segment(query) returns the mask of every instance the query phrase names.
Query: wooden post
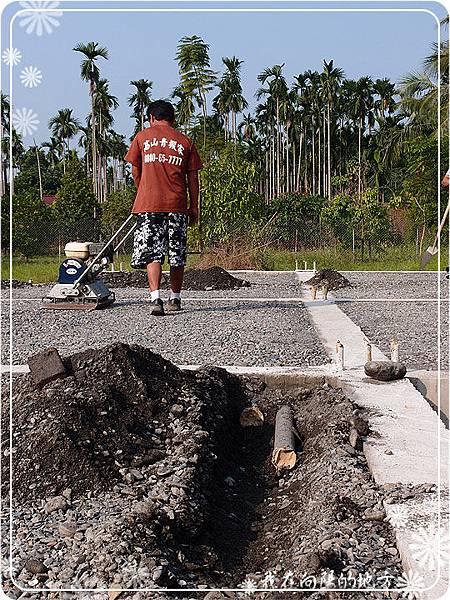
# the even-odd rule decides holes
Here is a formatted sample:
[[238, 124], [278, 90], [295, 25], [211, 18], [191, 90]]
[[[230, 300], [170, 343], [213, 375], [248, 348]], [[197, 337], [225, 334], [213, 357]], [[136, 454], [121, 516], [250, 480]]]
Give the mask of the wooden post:
[[366, 362], [371, 362], [372, 360], [372, 346], [370, 342], [367, 342], [366, 347]]
[[290, 470], [294, 467], [296, 463], [295, 442], [292, 411], [288, 405], [283, 405], [278, 411], [276, 415], [275, 429], [274, 446], [272, 457], [272, 462], [278, 473], [284, 470]]
[[391, 361], [396, 362], [400, 361], [399, 360], [399, 346], [398, 341], [395, 337], [391, 340], [390, 344], [391, 356]]
[[344, 347], [342, 343], [338, 340], [336, 344], [336, 363], [339, 369], [343, 370], [344, 368]]

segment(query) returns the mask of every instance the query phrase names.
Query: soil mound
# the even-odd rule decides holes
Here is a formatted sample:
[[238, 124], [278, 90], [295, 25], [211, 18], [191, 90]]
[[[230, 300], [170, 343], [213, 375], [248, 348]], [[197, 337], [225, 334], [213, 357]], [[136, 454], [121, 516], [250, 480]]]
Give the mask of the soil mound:
[[[189, 404], [197, 403], [206, 395], [199, 390], [195, 373], [184, 372], [158, 355], [140, 346], [117, 343], [99, 350], [88, 350], [64, 360], [64, 365], [69, 376], [52, 382], [37, 390], [28, 376], [14, 400], [15, 440], [15, 498], [25, 501], [61, 494], [65, 488], [70, 488], [73, 494], [109, 490], [118, 482], [123, 482], [127, 471], [132, 466], [154, 464], [171, 453], [174, 434], [171, 428], [176, 415], [184, 414]], [[178, 431], [176, 444], [180, 444], [195, 431], [195, 419]], [[125, 481], [130, 480], [134, 477], [125, 477]]]
[[[195, 291], [237, 289], [241, 287], [249, 287], [250, 283], [232, 276], [225, 270], [220, 267], [214, 267], [205, 269], [190, 269], [185, 272], [183, 289]], [[148, 288], [148, 280], [146, 271], [118, 272], [112, 272], [108, 271], [101, 274], [101, 278], [110, 288], [126, 288], [131, 287], [144, 288]], [[168, 275], [163, 272], [161, 283], [161, 289], [170, 289], [170, 279]]]
[[[147, 272], [138, 270], [130, 272], [122, 271], [105, 271], [99, 276], [107, 286], [113, 288], [148, 288], [149, 285], [148, 280]], [[169, 285], [169, 279], [167, 275], [163, 273], [161, 283], [161, 289], [167, 289]]]
[[314, 286], [326, 286], [330, 290], [336, 290], [348, 287], [351, 287], [349, 280], [340, 273], [334, 270], [330, 269], [325, 269], [316, 273], [312, 278], [305, 282], [307, 285]]
[[183, 287], [186, 289], [199, 291], [210, 290], [222, 290], [237, 289], [243, 287], [249, 287], [250, 283], [241, 279], [236, 278], [220, 267], [216, 267], [218, 266], [205, 269], [189, 269], [185, 274]]

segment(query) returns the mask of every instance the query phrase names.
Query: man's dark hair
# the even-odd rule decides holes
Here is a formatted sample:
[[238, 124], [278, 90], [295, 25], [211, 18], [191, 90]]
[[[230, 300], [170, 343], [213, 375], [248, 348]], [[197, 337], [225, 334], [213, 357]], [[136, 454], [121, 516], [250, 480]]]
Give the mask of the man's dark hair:
[[158, 100], [150, 103], [147, 109], [147, 116], [149, 120], [151, 115], [157, 120], [164, 120], [173, 123], [175, 118], [175, 113], [173, 105], [169, 102], [164, 100]]

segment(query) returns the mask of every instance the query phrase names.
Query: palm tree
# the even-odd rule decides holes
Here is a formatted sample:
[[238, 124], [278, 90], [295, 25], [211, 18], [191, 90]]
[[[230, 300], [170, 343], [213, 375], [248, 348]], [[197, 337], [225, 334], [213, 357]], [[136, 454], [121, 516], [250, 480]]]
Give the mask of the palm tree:
[[232, 118], [232, 136], [234, 141], [236, 141], [237, 126], [236, 125], [236, 115], [248, 107], [248, 103], [242, 93], [242, 88], [240, 78], [240, 68], [244, 61], [240, 60], [234, 56], [230, 58], [221, 58], [228, 71], [223, 75], [223, 80], [226, 91], [229, 111], [231, 112]]
[[246, 114], [243, 114], [243, 119], [239, 126], [239, 130], [245, 140], [253, 139], [256, 134], [256, 122], [250, 113]]
[[440, 48], [434, 43], [432, 54], [425, 59], [422, 71], [407, 74], [400, 82], [398, 87], [400, 95], [399, 108], [409, 121], [406, 131], [409, 135], [426, 134], [438, 135], [437, 122], [438, 104], [438, 77], [439, 71], [438, 66], [440, 57], [440, 85], [441, 121], [442, 133], [448, 134], [449, 98], [449, 82], [448, 78], [449, 58], [449, 47], [448, 40], [441, 42]]
[[48, 150], [47, 157], [53, 167], [60, 161], [62, 156], [65, 154], [64, 141], [58, 137], [56, 136], [50, 138], [50, 141], [45, 143], [41, 144], [41, 148], [45, 148]]
[[213, 87], [216, 81], [216, 73], [210, 68], [209, 45], [199, 37], [195, 35], [190, 37], [183, 37], [178, 44], [176, 58], [178, 62], [181, 80], [180, 87], [185, 95], [193, 97], [197, 102], [202, 111], [203, 117], [203, 146], [205, 149], [206, 143], [206, 126], [207, 108], [206, 95]]
[[99, 136], [97, 141], [99, 158], [98, 165], [99, 197], [99, 201], [102, 202], [106, 200], [107, 192], [107, 173], [108, 145], [106, 141], [106, 132], [113, 125], [114, 119], [110, 111], [117, 108], [119, 104], [117, 98], [109, 93], [109, 82], [105, 79], [99, 79], [96, 88], [94, 95], [94, 105], [97, 118]]
[[94, 193], [98, 199], [99, 192], [97, 182], [97, 169], [96, 130], [96, 118], [94, 102], [94, 97], [100, 74], [96, 61], [100, 58], [108, 59], [108, 50], [104, 47], [99, 46], [97, 42], [88, 42], [87, 44], [79, 43], [72, 50], [82, 53], [85, 57], [81, 63], [81, 76], [82, 80], [89, 82], [89, 91], [91, 102], [91, 122], [92, 134], [91, 138], [92, 150], [92, 172]]
[[370, 128], [373, 117], [371, 111], [374, 103], [373, 96], [373, 83], [371, 77], [363, 76], [356, 81], [350, 80], [346, 80], [344, 84], [349, 102], [350, 113], [354, 121], [358, 128], [358, 196], [360, 201], [362, 192], [361, 173], [362, 141], [363, 131], [366, 125], [366, 118]]
[[191, 124], [191, 121], [195, 113], [194, 96], [185, 92], [181, 86], [175, 86], [170, 98], [179, 100], [175, 103], [176, 120], [179, 125], [183, 126], [186, 133], [189, 129]]
[[344, 73], [342, 69], [333, 66], [333, 59], [327, 63], [324, 59], [323, 64], [323, 71], [320, 77], [321, 83], [322, 93], [326, 101], [327, 113], [327, 150], [328, 176], [327, 180], [328, 198], [331, 201], [331, 119], [332, 111], [338, 87], [344, 77]]
[[153, 85], [153, 82], [143, 79], [130, 81], [130, 85], [134, 86], [136, 90], [128, 99], [128, 103], [130, 107], [134, 107], [134, 112], [133, 116], [137, 119], [137, 125], [142, 130], [144, 129], [145, 113], [146, 110], [151, 101], [151, 89]]
[[373, 83], [373, 91], [379, 98], [374, 102], [374, 106], [377, 111], [380, 122], [384, 121], [386, 117], [386, 111], [389, 116], [395, 111], [396, 105], [394, 98], [396, 91], [395, 85], [388, 78], [378, 79]]
[[66, 157], [69, 153], [70, 149], [70, 139], [78, 133], [80, 125], [77, 119], [72, 116], [72, 109], [65, 108], [67, 109], [60, 109], [56, 115], [50, 119], [48, 125], [55, 137], [65, 141], [65, 150], [63, 160], [63, 168], [65, 173], [65, 163]]
[[277, 181], [277, 195], [280, 194], [280, 112], [280, 105], [287, 95], [288, 87], [282, 72], [285, 63], [279, 65], [275, 65], [271, 68], [267, 68], [258, 76], [258, 80], [263, 84], [268, 84], [268, 88], [260, 88], [255, 95], [258, 99], [265, 95], [269, 97], [275, 105], [276, 149]]

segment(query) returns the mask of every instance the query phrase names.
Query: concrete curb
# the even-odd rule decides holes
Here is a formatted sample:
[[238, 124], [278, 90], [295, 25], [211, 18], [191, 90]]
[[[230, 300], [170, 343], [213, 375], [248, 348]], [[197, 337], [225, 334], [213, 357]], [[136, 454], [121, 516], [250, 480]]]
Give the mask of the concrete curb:
[[[365, 376], [363, 369], [365, 361], [365, 350], [368, 340], [359, 327], [341, 311], [335, 302], [315, 302], [305, 303], [318, 334], [330, 358], [334, 359], [336, 342], [338, 338], [344, 346], [346, 368], [339, 377], [344, 390], [357, 404], [368, 410], [371, 432], [362, 446], [371, 472], [377, 484], [399, 483], [416, 485], [430, 483], [437, 484], [439, 497], [443, 493], [448, 494], [449, 476], [449, 432], [424, 398], [408, 379], [386, 383], [373, 380]], [[449, 586], [447, 563], [443, 564], [439, 576], [436, 569], [430, 569], [428, 561], [424, 561], [413, 542], [424, 531], [430, 533], [434, 527], [435, 507], [430, 499], [425, 499], [420, 507], [421, 523], [419, 531], [417, 521], [409, 518], [404, 526], [392, 521], [400, 554], [406, 573], [411, 571], [423, 580], [423, 590], [421, 597], [431, 600], [443, 597]], [[372, 344], [372, 356], [374, 360], [386, 360], [385, 356], [376, 346]], [[448, 540], [448, 506], [447, 502], [447, 519], [442, 521], [442, 540]], [[387, 517], [395, 514], [393, 505], [386, 505]]]

